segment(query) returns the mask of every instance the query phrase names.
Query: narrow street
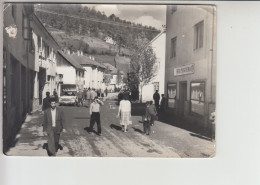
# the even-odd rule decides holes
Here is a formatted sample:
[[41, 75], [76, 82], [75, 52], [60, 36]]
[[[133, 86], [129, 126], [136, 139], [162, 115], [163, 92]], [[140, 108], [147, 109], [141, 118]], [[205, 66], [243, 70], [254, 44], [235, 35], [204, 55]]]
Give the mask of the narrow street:
[[[64, 131], [61, 136], [60, 143], [63, 147], [63, 150], [58, 151], [57, 156], [99, 157], [183, 157], [207, 157], [214, 156], [214, 143], [208, 139], [203, 137], [198, 137], [197, 134], [158, 121], [157, 120], [152, 128], [152, 134], [148, 136], [143, 134], [143, 126], [141, 122], [141, 116], [132, 116], [133, 123], [128, 129], [128, 133], [123, 133], [119, 124], [119, 119], [116, 118], [118, 107], [115, 100], [106, 100], [104, 105], [101, 110], [102, 137], [95, 134], [90, 134], [86, 131], [90, 121], [89, 108], [87, 107], [61, 106], [65, 116]], [[7, 153], [7, 155], [29, 156], [47, 156], [47, 153], [43, 146], [47, 139], [43, 134], [41, 125], [43, 120], [43, 111], [38, 111], [28, 116], [19, 133], [16, 141], [14, 145]], [[96, 131], [96, 124], [94, 128]]]

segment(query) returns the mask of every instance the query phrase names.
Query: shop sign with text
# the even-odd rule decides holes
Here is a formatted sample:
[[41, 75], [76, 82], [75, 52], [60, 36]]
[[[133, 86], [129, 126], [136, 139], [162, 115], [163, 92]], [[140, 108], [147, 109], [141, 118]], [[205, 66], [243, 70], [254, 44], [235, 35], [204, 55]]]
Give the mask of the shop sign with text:
[[184, 75], [189, 74], [193, 74], [195, 70], [195, 66], [194, 64], [190, 64], [188, 65], [183, 66], [175, 68], [174, 69], [174, 76]]

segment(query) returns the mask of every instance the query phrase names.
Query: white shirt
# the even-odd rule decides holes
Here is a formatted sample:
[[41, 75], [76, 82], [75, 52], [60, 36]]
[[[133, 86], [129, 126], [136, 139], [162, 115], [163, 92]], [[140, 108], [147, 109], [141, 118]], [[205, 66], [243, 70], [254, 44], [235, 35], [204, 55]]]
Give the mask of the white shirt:
[[101, 101], [99, 100], [97, 101], [100, 103], [93, 102], [92, 104], [91, 102], [90, 109], [90, 114], [91, 116], [92, 112], [100, 112], [100, 104], [103, 105], [105, 104]]
[[56, 127], [56, 107], [55, 109], [51, 109], [52, 121], [52, 127]]

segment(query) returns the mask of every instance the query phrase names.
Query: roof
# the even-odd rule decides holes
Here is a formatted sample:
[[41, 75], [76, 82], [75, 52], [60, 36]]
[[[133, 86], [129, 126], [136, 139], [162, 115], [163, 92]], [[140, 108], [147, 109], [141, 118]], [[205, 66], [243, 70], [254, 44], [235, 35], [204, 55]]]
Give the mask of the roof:
[[88, 65], [95, 66], [105, 69], [106, 67], [103, 65], [102, 64], [90, 59], [89, 57], [85, 55], [81, 56], [82, 55], [78, 56], [77, 54], [72, 54], [74, 55], [70, 55], [77, 63], [78, 64], [82, 66], [84, 65]]
[[60, 50], [58, 51], [61, 55], [62, 56], [73, 66], [77, 69], [80, 70], [85, 70], [85, 69], [81, 67], [82, 66], [78, 64], [77, 61], [74, 60], [71, 56], [71, 55], [66, 54]]
[[163, 31], [161, 32], [150, 41], [146, 46], [150, 45], [152, 42], [153, 42], [163, 34], [167, 32], [165, 31]]
[[39, 19], [36, 14], [33, 14], [32, 17], [33, 21], [40, 27], [41, 27], [41, 31], [42, 29], [44, 33], [45, 32], [48, 36], [56, 45], [57, 49], [61, 48], [60, 47], [56, 40], [54, 38], [42, 23]]
[[[118, 69], [116, 68], [112, 65], [108, 63], [103, 63], [103, 65], [107, 67], [111, 72], [111, 74], [118, 74]], [[123, 71], [119, 71], [120, 74], [123, 75], [124, 75], [124, 72]]]

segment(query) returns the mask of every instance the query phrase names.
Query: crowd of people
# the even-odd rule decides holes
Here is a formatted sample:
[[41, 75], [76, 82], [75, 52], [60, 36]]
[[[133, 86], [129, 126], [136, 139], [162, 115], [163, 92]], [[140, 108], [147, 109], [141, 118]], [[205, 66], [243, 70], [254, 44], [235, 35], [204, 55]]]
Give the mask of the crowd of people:
[[[44, 133], [47, 137], [48, 143], [46, 148], [49, 156], [55, 156], [58, 149], [62, 150], [62, 146], [59, 145], [59, 138], [61, 133], [63, 129], [64, 116], [62, 110], [58, 107], [55, 106], [58, 101], [58, 97], [56, 89], [51, 97], [49, 92], [46, 93], [46, 97], [43, 101], [42, 109], [44, 112], [44, 116], [43, 129]], [[77, 97], [78, 104], [83, 106], [83, 102], [85, 102], [89, 105], [90, 121], [88, 132], [93, 134], [93, 128], [96, 122], [97, 124], [97, 133], [100, 137], [101, 135], [100, 106], [105, 104], [98, 97], [104, 97], [104, 93], [107, 95], [106, 89], [104, 92], [93, 89], [88, 89], [84, 88], [83, 91], [80, 88], [76, 95]], [[155, 122], [158, 118], [158, 114], [163, 113], [165, 110], [166, 100], [163, 94], [160, 96], [157, 90], [153, 95], [153, 101], [146, 101], [145, 113], [143, 116], [143, 133], [149, 135], [150, 135], [151, 131], [151, 126], [153, 126]], [[121, 119], [119, 122], [122, 128], [123, 133], [128, 131], [127, 127], [132, 124], [131, 115], [131, 92], [127, 89], [120, 91], [118, 98], [118, 105], [119, 105], [117, 117]]]
[[100, 97], [102, 98], [106, 96], [106, 98], [108, 94], [108, 90], [106, 88], [105, 90], [97, 89], [97, 90], [93, 88], [92, 89], [90, 88], [85, 88], [84, 87], [83, 92], [80, 88], [76, 95], [77, 97], [77, 105], [80, 106], [80, 105], [83, 106], [83, 102], [86, 102], [89, 106], [90, 104], [90, 103], [94, 101], [95, 97]]

